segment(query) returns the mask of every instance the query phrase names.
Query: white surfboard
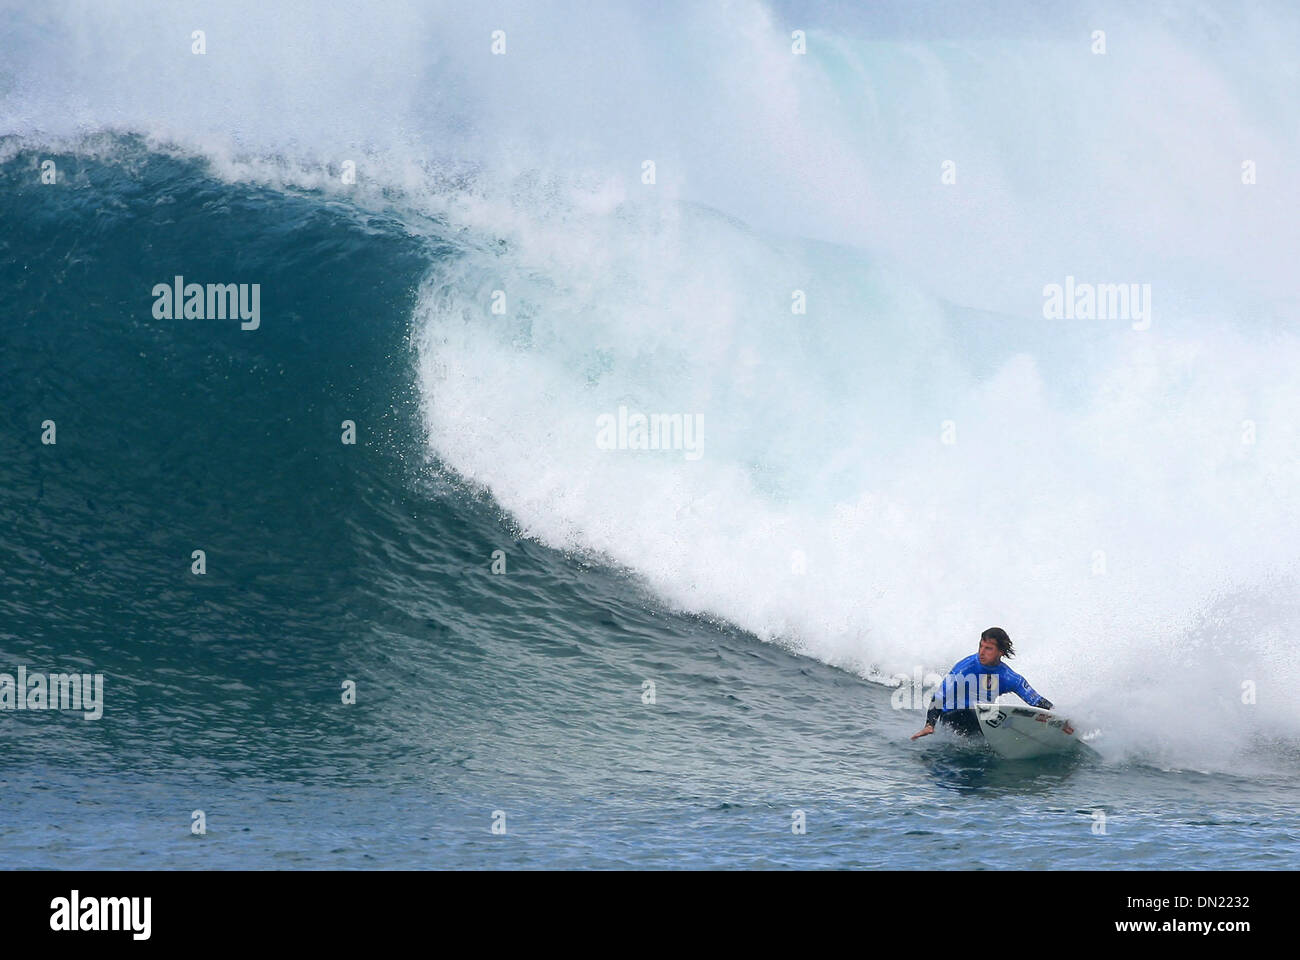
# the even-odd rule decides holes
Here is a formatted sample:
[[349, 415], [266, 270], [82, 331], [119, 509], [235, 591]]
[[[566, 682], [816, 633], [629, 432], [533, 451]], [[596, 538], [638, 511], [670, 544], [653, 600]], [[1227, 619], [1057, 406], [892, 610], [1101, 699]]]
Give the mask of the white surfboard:
[[1004, 703], [976, 704], [975, 709], [983, 735], [991, 748], [1005, 758], [1018, 759], [1069, 752], [1077, 750], [1092, 751], [1086, 741], [1096, 735], [1095, 731], [1082, 731], [1062, 714], [1021, 704]]

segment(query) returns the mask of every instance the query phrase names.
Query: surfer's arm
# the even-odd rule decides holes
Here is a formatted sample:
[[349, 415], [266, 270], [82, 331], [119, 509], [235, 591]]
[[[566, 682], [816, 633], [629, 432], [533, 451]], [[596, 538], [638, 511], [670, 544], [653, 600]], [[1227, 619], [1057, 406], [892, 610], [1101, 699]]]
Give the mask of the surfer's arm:
[[942, 714], [945, 697], [945, 685], [951, 675], [945, 677], [944, 682], [934, 691], [926, 717], [926, 726], [932, 729], [936, 727], [937, 722]]
[[961, 669], [975, 659], [969, 657], [955, 665], [932, 696], [931, 704], [927, 712], [925, 727], [911, 738], [914, 739], [934, 732], [938, 721], [942, 715], [945, 698], [945, 691]]
[[939, 706], [939, 697], [937, 692], [932, 699], [930, 708], [927, 713], [925, 726], [921, 730], [910, 738], [914, 740], [920, 737], [933, 733], [938, 719], [941, 714], [941, 710]]
[[1049, 710], [1053, 708], [1052, 702], [1035, 691], [1024, 678], [1014, 673], [1015, 681], [1013, 691], [1031, 706], [1038, 707]]

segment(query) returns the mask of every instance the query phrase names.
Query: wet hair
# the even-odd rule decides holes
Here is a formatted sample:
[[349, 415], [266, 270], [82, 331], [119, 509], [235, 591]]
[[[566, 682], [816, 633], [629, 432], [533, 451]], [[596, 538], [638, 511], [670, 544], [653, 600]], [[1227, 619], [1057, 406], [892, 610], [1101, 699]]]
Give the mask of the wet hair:
[[997, 645], [1001, 655], [1005, 657], [1013, 657], [1014, 653], [1013, 644], [1011, 639], [1005, 630], [999, 627], [990, 627], [981, 634], [981, 640], [989, 639], [994, 641]]

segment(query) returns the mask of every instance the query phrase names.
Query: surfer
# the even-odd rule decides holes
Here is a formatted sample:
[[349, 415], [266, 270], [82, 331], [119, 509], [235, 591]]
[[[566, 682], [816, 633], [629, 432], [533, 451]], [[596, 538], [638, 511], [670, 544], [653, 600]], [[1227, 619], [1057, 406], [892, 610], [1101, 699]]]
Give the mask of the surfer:
[[970, 702], [993, 702], [1001, 692], [1013, 692], [1031, 706], [1052, 710], [1052, 703], [1037, 693], [1024, 678], [1001, 662], [1001, 658], [1014, 656], [1012, 640], [1003, 628], [991, 626], [981, 634], [978, 652], [956, 663], [934, 695], [923, 729], [912, 736], [912, 740], [934, 733], [936, 722], [942, 722], [959, 734], [972, 735], [979, 733], [979, 723], [974, 710], [963, 705]]

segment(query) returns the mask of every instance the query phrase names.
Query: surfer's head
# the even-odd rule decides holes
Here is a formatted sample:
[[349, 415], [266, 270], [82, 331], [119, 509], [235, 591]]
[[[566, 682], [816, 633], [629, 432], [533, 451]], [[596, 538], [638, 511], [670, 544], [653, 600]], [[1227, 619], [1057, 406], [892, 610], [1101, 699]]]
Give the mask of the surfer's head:
[[985, 630], [981, 635], [979, 647], [979, 658], [982, 665], [993, 666], [1004, 656], [1009, 657], [1014, 656], [1013, 647], [1011, 639], [1004, 629], [997, 627], [992, 627]]

